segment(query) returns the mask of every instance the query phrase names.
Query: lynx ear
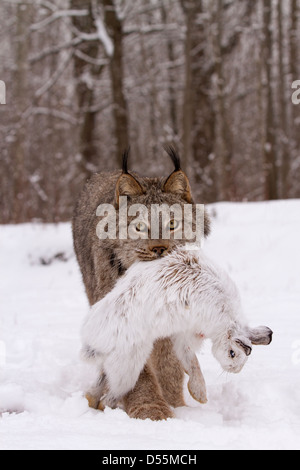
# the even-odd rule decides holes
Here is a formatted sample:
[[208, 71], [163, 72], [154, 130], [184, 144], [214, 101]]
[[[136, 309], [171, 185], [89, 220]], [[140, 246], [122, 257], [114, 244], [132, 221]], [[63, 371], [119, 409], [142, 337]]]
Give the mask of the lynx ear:
[[171, 193], [179, 195], [189, 203], [192, 203], [192, 198], [190, 185], [187, 177], [183, 171], [179, 170], [172, 173], [167, 180], [164, 185], [163, 190], [164, 192]]
[[116, 200], [118, 201], [119, 197], [122, 196], [135, 196], [142, 195], [144, 191], [143, 190], [142, 186], [140, 184], [132, 175], [128, 174], [122, 174], [119, 178], [117, 182], [116, 189]]
[[123, 173], [119, 178], [116, 185], [116, 191], [115, 195], [116, 205], [119, 206], [119, 196], [135, 196], [142, 195], [144, 191], [142, 187], [138, 181], [134, 177], [128, 173], [128, 165], [127, 167], [129, 154], [130, 149], [129, 148], [124, 151], [122, 159], [122, 169]]
[[169, 176], [164, 185], [163, 190], [165, 192], [171, 193], [179, 195], [189, 203], [192, 203], [192, 198], [190, 185], [187, 177], [181, 169], [180, 157], [174, 147], [170, 146], [163, 147], [170, 157], [174, 165], [175, 169], [173, 173]]

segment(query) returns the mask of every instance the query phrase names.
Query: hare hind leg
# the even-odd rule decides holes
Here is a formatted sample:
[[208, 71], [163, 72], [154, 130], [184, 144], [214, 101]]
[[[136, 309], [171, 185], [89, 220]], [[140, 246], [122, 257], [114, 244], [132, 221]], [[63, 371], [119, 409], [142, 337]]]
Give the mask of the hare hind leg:
[[185, 371], [189, 377], [188, 385], [188, 389], [192, 397], [197, 401], [203, 404], [207, 403], [207, 397], [206, 386], [204, 378], [197, 358], [194, 351], [193, 346], [198, 346], [197, 350], [201, 345], [203, 341], [202, 337], [198, 338], [196, 334], [194, 337], [189, 338], [190, 342], [195, 344], [186, 345], [186, 337], [179, 335], [177, 337], [173, 338], [174, 348], [179, 359]]

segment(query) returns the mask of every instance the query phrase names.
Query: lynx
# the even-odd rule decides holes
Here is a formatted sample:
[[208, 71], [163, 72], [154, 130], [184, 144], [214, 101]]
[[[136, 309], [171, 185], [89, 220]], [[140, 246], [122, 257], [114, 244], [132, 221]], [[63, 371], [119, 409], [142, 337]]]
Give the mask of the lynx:
[[[129, 151], [124, 151], [122, 171], [94, 174], [85, 186], [80, 196], [74, 212], [73, 223], [73, 232], [74, 246], [90, 306], [94, 305], [108, 294], [113, 288], [118, 280], [135, 261], [151, 261], [163, 257], [178, 246], [185, 245], [187, 241], [184, 236], [177, 240], [171, 230], [171, 236], [167, 239], [162, 238], [154, 239], [149, 238], [127, 239], [100, 239], [97, 235], [97, 227], [99, 220], [96, 209], [102, 204], [113, 204], [118, 212], [120, 208], [119, 201], [126, 195], [129, 213], [131, 205], [140, 204], [150, 209], [154, 204], [171, 206], [178, 204], [183, 207], [188, 203], [195, 207], [188, 178], [181, 168], [180, 157], [174, 148], [168, 146], [166, 150], [174, 165], [174, 171], [167, 177], [154, 178], [142, 177], [128, 170]], [[184, 406], [183, 387], [184, 371], [174, 351], [171, 338], [159, 339], [155, 344], [150, 358], [140, 375], [135, 387], [123, 399], [124, 409], [130, 417], [142, 419], [162, 420], [173, 416], [172, 408]], [[210, 231], [210, 220], [205, 210], [203, 232], [206, 237]], [[136, 227], [137, 233], [150, 229], [149, 224], [139, 223]], [[178, 221], [170, 218], [170, 226], [175, 228]], [[132, 223], [133, 217], [128, 217], [128, 224]], [[97, 407], [98, 403], [90, 403], [91, 406]]]

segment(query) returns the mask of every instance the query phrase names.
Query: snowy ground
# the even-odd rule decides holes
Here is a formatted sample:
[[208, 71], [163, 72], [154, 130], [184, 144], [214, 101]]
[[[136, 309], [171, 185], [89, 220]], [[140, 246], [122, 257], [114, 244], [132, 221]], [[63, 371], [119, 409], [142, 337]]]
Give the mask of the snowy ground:
[[213, 234], [203, 248], [230, 272], [240, 288], [245, 310], [251, 325], [266, 324], [274, 330], [274, 341], [270, 347], [256, 347], [242, 373], [234, 377], [221, 372], [220, 367], [212, 356], [208, 345], [199, 356], [207, 383], [209, 403], [202, 406], [187, 396], [188, 406], [176, 410], [176, 419], [160, 422], [132, 420], [121, 410], [107, 410], [103, 413], [89, 409], [83, 394], [86, 373], [78, 358], [80, 346], [79, 331], [88, 307], [80, 275], [73, 252], [70, 225], [49, 226], [29, 225], [0, 227], [0, 449], [179, 449], [300, 449], [300, 218], [300, 201], [283, 201], [274, 203], [220, 204], [208, 208], [214, 213]]

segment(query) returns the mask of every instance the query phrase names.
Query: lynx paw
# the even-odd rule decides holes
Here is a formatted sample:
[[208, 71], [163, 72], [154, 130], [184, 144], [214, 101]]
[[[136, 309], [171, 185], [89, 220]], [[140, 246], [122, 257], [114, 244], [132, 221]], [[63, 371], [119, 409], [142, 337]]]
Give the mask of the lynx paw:
[[159, 421], [168, 419], [174, 417], [174, 414], [168, 406], [164, 404], [142, 404], [144, 405], [134, 407], [126, 411], [131, 418], [146, 420], [144, 419], [149, 419], [153, 421]]
[[88, 392], [85, 396], [88, 402], [90, 408], [96, 409], [97, 410], [104, 411], [105, 406], [104, 405], [98, 398], [94, 396], [89, 393]]

